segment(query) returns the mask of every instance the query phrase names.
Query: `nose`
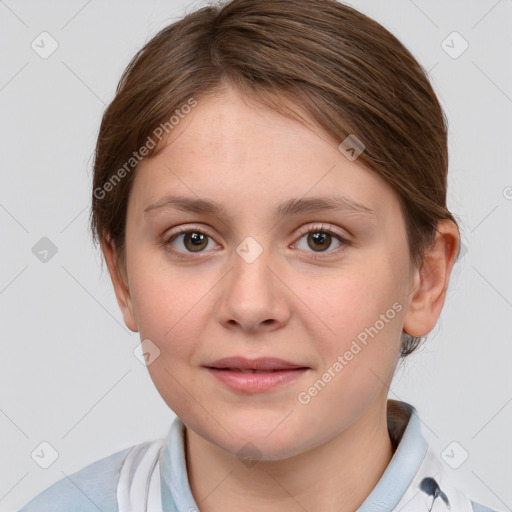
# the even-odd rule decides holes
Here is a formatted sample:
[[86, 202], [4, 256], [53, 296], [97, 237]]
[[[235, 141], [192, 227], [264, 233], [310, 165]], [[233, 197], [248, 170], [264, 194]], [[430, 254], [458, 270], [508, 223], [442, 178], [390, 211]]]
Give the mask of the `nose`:
[[278, 329], [285, 325], [291, 316], [291, 312], [288, 289], [283, 282], [283, 277], [275, 269], [268, 251], [264, 250], [254, 261], [246, 260], [237, 253], [233, 255], [233, 265], [226, 278], [221, 281], [222, 286], [215, 310], [216, 320], [230, 330], [237, 329], [253, 333], [260, 331], [267, 332]]

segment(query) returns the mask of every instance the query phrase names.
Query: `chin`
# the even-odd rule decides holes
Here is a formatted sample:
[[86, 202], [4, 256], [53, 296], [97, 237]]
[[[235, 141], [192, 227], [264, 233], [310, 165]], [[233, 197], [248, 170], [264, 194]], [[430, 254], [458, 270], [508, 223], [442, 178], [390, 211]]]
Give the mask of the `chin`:
[[263, 413], [255, 412], [251, 415], [247, 414], [242, 417], [234, 417], [228, 422], [225, 417], [220, 427], [216, 420], [209, 424], [213, 431], [203, 424], [197, 425], [188, 423], [195, 433], [218, 447], [243, 461], [247, 461], [246, 465], [250, 467], [251, 461], [275, 461], [287, 459], [304, 452], [322, 442], [315, 443], [314, 439], [302, 439], [305, 429], [291, 422], [291, 418], [285, 419], [287, 414], [270, 414], [264, 419]]

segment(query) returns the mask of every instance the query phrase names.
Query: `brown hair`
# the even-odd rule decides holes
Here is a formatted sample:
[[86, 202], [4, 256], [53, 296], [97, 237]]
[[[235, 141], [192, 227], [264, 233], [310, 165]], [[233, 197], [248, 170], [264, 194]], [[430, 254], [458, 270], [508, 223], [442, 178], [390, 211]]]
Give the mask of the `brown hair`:
[[[153, 139], [154, 131], [194, 98], [219, 91], [228, 84], [288, 117], [307, 123], [299, 112], [301, 108], [336, 141], [340, 142], [353, 133], [366, 147], [357, 159], [388, 183], [397, 192], [405, 220], [411, 261], [419, 267], [423, 263], [424, 251], [434, 239], [438, 220], [449, 219], [458, 225], [446, 206], [448, 157], [447, 142], [447, 121], [424, 70], [400, 41], [381, 25], [353, 8], [333, 0], [232, 0], [222, 5], [203, 7], [161, 30], [133, 57], [122, 75], [114, 98], [103, 115], [95, 153], [91, 221], [93, 241], [113, 241], [121, 269], [125, 268], [125, 224], [128, 198], [137, 162], [133, 155], [145, 145], [147, 157], [157, 154], [164, 146]], [[403, 333], [401, 355], [405, 356], [415, 350], [422, 340]], [[284, 99], [299, 107], [297, 111], [288, 108]]]

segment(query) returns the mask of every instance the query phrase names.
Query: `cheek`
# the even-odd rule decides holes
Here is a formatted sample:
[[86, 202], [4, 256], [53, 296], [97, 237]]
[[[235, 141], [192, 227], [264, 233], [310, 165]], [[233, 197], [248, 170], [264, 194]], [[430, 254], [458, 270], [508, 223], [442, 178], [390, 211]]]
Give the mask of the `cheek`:
[[375, 335], [375, 326], [380, 339], [395, 339], [401, 331], [400, 323], [402, 310], [399, 279], [393, 267], [382, 260], [372, 263], [368, 262], [345, 269], [341, 268], [335, 275], [331, 273], [323, 279], [308, 280], [307, 286], [297, 287], [298, 293], [313, 315], [317, 319], [322, 333], [321, 337], [327, 345], [328, 352], [348, 350], [352, 340], [359, 339], [364, 342], [365, 336], [369, 338], [368, 330]]
[[[302, 391], [309, 395], [308, 388], [314, 394], [318, 388], [322, 390], [317, 399], [313, 397], [310, 412], [318, 408], [318, 414], [329, 414], [334, 422], [339, 410], [350, 410], [354, 418], [360, 413], [384, 390], [396, 367], [402, 329], [403, 308], [398, 291], [396, 269], [381, 258], [371, 264], [367, 262], [359, 267], [353, 266], [345, 273], [341, 272], [336, 279], [326, 279], [322, 286], [316, 288], [308, 305], [325, 323], [328, 327], [323, 328], [324, 335], [317, 337], [317, 350], [321, 355], [322, 366], [308, 385], [315, 389], [305, 387]], [[332, 404], [327, 413], [323, 408], [326, 403]]]
[[315, 337], [316, 349], [321, 356], [322, 365], [302, 390], [304, 400], [311, 400], [306, 410], [313, 415], [331, 418], [326, 422], [347, 422], [346, 426], [358, 417], [380, 393], [384, 393], [396, 366], [400, 342], [403, 310], [393, 269], [384, 263], [379, 266], [366, 264], [358, 270], [353, 266], [346, 275], [341, 274], [337, 279], [326, 279], [322, 287], [317, 287], [308, 305], [325, 324], [322, 336]]
[[137, 318], [141, 340], [149, 339], [159, 350], [158, 356], [147, 367], [150, 377], [164, 400], [173, 411], [185, 413], [189, 405], [190, 395], [182, 390], [194, 389], [195, 374], [188, 369], [193, 364], [198, 342], [204, 330], [204, 319], [198, 317], [207, 305], [208, 297], [205, 280], [191, 279], [190, 272], [181, 272], [175, 269], [171, 272], [170, 268], [143, 262], [141, 257], [138, 261], [134, 260], [134, 270], [131, 275], [130, 283], [135, 314]]
[[[198, 276], [193, 276], [190, 271], [171, 266], [148, 254], [135, 254], [131, 262], [130, 277], [130, 288], [134, 309], [134, 314], [137, 318], [141, 339], [150, 339], [160, 348], [175, 351], [186, 351], [189, 344], [184, 341], [195, 338], [199, 331], [199, 324], [196, 317], [204, 306], [205, 295], [209, 284]], [[173, 344], [173, 340], [180, 340], [180, 343]]]

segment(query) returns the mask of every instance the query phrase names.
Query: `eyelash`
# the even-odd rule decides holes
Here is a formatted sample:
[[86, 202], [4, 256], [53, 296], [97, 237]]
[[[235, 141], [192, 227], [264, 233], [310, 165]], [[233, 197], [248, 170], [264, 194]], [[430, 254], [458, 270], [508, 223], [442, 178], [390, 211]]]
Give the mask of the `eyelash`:
[[[312, 252], [311, 259], [323, 259], [335, 255], [344, 250], [345, 246], [350, 246], [353, 244], [344, 237], [337, 233], [324, 227], [324, 223], [318, 225], [301, 227], [299, 230], [299, 240], [305, 235], [311, 233], [321, 233], [330, 235], [337, 239], [342, 245], [338, 248], [332, 251], [325, 250], [327, 251]], [[181, 228], [165, 237], [161, 244], [164, 248], [170, 245], [179, 235], [193, 233], [198, 233], [203, 234], [212, 239], [214, 238], [201, 228], [194, 226]], [[191, 256], [184, 256], [182, 252], [171, 249], [171, 250], [178, 258], [185, 259], [191, 259]], [[318, 256], [324, 253], [328, 253], [328, 256]], [[199, 254], [205, 251], [198, 251]], [[190, 255], [195, 254], [191, 252]]]

